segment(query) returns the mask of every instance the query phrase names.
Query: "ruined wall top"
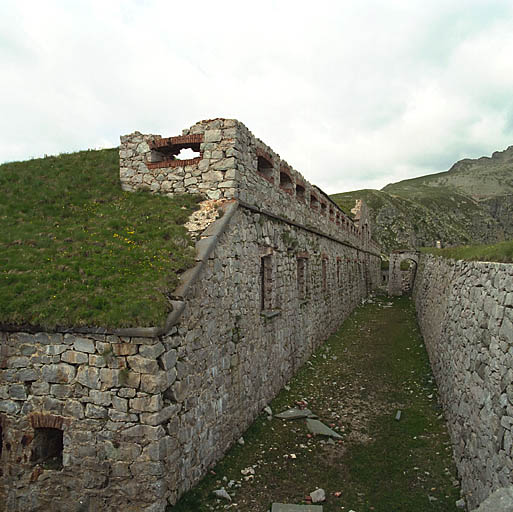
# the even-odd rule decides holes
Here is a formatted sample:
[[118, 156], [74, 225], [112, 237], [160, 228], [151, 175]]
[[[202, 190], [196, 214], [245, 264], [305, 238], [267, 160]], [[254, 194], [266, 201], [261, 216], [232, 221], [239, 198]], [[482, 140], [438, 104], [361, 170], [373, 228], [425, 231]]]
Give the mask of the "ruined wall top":
[[[123, 190], [149, 189], [156, 193], [170, 194], [179, 193], [199, 193], [209, 199], [236, 199], [247, 204], [309, 227], [317, 229], [331, 236], [378, 253], [380, 247], [373, 241], [367, 223], [356, 223], [331, 200], [328, 195], [307, 180], [268, 146], [249, 131], [245, 125], [235, 119], [214, 119], [201, 121], [182, 131], [182, 135], [164, 138], [159, 135], [135, 133], [121, 137], [120, 154], [120, 177]], [[180, 152], [184, 149], [189, 149], [196, 153], [180, 160]], [[367, 212], [366, 208], [360, 203], [359, 212]]]

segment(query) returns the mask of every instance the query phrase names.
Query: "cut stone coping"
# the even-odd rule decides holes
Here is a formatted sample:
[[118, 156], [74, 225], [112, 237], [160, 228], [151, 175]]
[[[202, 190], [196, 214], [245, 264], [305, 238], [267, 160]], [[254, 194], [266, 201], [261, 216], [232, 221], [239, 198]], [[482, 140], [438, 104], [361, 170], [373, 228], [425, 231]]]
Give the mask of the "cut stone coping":
[[500, 488], [491, 494], [486, 500], [482, 502], [478, 508], [472, 512], [511, 512], [513, 509], [513, 486], [508, 487]]
[[272, 506], [271, 512], [323, 512], [323, 505], [293, 505], [277, 503], [273, 503]]
[[318, 420], [308, 418], [306, 421], [308, 429], [315, 435], [322, 435], [331, 437], [339, 439], [343, 438], [336, 432]]
[[317, 417], [308, 409], [292, 408], [275, 415], [276, 418], [285, 419], [292, 419], [309, 418], [313, 416]]

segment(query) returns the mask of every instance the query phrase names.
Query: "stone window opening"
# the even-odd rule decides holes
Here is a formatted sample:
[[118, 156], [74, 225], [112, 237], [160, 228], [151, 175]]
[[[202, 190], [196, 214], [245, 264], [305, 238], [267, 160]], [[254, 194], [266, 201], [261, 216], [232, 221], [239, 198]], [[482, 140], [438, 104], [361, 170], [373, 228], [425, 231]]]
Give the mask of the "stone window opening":
[[261, 293], [261, 311], [269, 311], [273, 309], [273, 282], [272, 255], [266, 255], [261, 257], [260, 273]]
[[279, 185], [281, 189], [290, 195], [294, 195], [294, 184], [290, 175], [282, 169], [280, 172], [280, 181]]
[[55, 428], [42, 427], [34, 429], [34, 437], [32, 441], [31, 463], [40, 464], [47, 469], [61, 470], [63, 466], [63, 430]]
[[173, 167], [197, 164], [202, 158], [200, 147], [203, 140], [203, 135], [199, 134], [192, 134], [194, 135], [181, 136], [157, 139], [149, 142], [150, 153], [148, 157], [147, 168]]
[[299, 300], [306, 300], [308, 291], [307, 284], [307, 270], [308, 260], [306, 255], [298, 255], [297, 260], [297, 284], [298, 296]]
[[321, 205], [321, 214], [322, 216], [326, 216], [327, 208], [327, 207], [326, 203], [322, 202], [320, 203]]
[[306, 202], [306, 191], [304, 186], [300, 184], [296, 184], [296, 198], [301, 201], [304, 202]]
[[331, 222], [335, 221], [335, 212], [333, 207], [330, 207], [329, 210], [329, 216]]
[[322, 288], [323, 292], [327, 292], [327, 276], [328, 258], [327, 256], [323, 256], [321, 261], [322, 283]]
[[257, 154], [257, 172], [270, 181], [274, 183], [273, 172], [273, 165], [271, 160], [266, 156], [262, 154]]
[[341, 282], [341, 259], [339, 258], [337, 258], [336, 267], [336, 271], [337, 285], [340, 286]]
[[317, 211], [319, 208], [319, 202], [317, 198], [314, 194], [311, 194], [310, 199], [310, 206], [312, 210]]

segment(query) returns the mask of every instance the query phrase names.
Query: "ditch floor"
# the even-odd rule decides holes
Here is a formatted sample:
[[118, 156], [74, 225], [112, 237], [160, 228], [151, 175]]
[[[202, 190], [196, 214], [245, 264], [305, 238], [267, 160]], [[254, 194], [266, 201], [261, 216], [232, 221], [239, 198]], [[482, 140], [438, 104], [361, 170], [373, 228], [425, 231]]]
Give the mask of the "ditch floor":
[[[461, 496], [449, 438], [424, 344], [417, 325], [414, 306], [410, 298], [374, 297], [358, 308], [310, 359], [271, 403], [272, 417], [264, 410], [239, 441], [204, 479], [169, 510], [175, 512], [203, 512], [229, 510], [240, 512], [267, 512], [273, 503], [309, 504], [308, 496], [319, 487], [325, 491], [324, 512], [410, 512], [457, 511], [456, 502]], [[294, 407], [307, 407], [326, 425], [343, 437], [338, 439], [314, 436], [308, 430], [305, 419], [283, 420], [273, 415]], [[231, 500], [217, 498], [213, 491], [225, 488]]]

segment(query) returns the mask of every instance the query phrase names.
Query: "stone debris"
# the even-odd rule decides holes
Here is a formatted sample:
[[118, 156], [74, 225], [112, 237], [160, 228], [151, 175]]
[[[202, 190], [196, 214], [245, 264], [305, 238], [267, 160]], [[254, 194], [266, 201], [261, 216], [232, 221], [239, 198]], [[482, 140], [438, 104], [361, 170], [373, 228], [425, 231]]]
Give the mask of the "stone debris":
[[225, 489], [224, 487], [221, 488], [213, 491], [213, 493], [216, 497], [230, 501], [232, 501], [232, 499]]
[[321, 487], [310, 493], [310, 495], [312, 502], [313, 503], [320, 503], [325, 501], [326, 500], [326, 496], [325, 492]]
[[275, 417], [277, 418], [290, 420], [295, 419], [308, 418], [313, 416], [318, 417], [313, 415], [312, 411], [308, 409], [291, 408], [276, 415]]
[[219, 199], [217, 200], [206, 200], [199, 203], [199, 209], [193, 212], [186, 223], [184, 225], [187, 230], [194, 236], [198, 235], [220, 216], [219, 211], [219, 207], [226, 202], [226, 199]]
[[264, 411], [267, 415], [272, 417], [273, 416], [273, 412], [270, 406], [266, 406], [264, 409]]
[[315, 435], [322, 435], [332, 437], [338, 439], [342, 439], [342, 436], [318, 420], [307, 418], [306, 422], [309, 430]]
[[466, 504], [464, 499], [460, 499], [455, 502], [456, 507], [461, 509], [465, 509]]
[[240, 437], [237, 442], [238, 442], [238, 444], [242, 446], [243, 445], [245, 444], [244, 438], [242, 437]]
[[504, 487], [497, 490], [488, 496], [473, 512], [511, 512], [513, 509], [513, 485], [508, 487]]
[[401, 419], [402, 410], [398, 410], [395, 416], [395, 420], [398, 421]]

